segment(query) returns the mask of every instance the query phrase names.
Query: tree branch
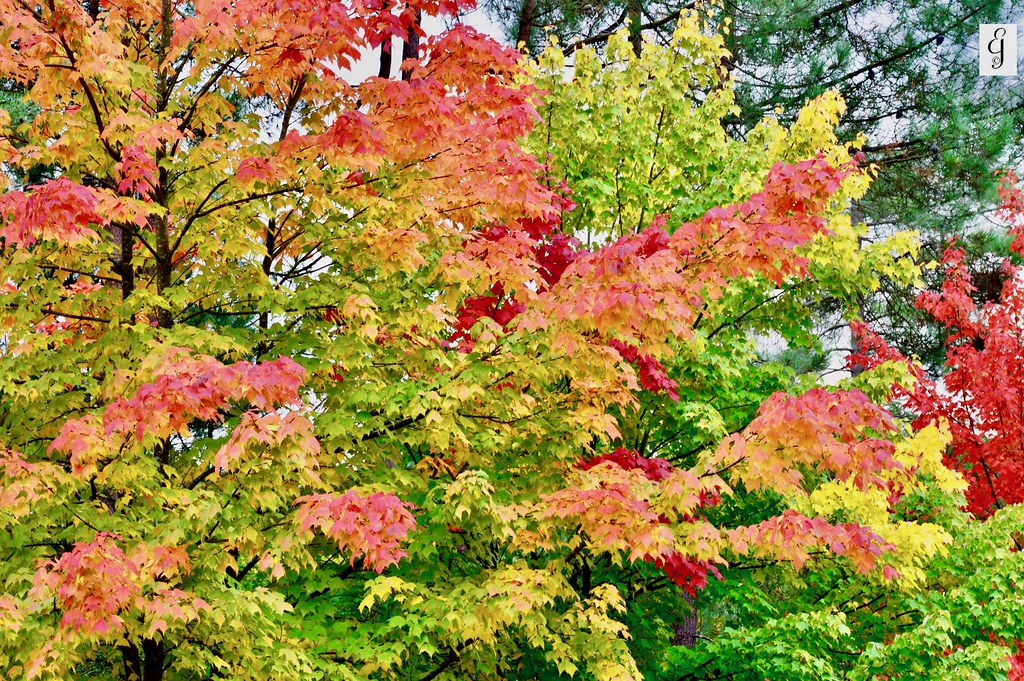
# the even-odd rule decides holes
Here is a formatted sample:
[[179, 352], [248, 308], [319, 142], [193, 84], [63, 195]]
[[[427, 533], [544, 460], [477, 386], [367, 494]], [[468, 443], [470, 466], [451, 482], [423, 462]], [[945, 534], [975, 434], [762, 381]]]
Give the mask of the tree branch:
[[[613, 25], [613, 29], [605, 31], [596, 35], [575, 42], [566, 47], [563, 53], [567, 57], [577, 50], [585, 46], [600, 44], [604, 43], [615, 34], [617, 27]], [[674, 11], [666, 16], [648, 23], [640, 25], [639, 31], [650, 30], [660, 28], [674, 21], [678, 21], [683, 13], [694, 8], [696, 2], [690, 2], [678, 10]], [[619, 21], [625, 18], [625, 13]]]

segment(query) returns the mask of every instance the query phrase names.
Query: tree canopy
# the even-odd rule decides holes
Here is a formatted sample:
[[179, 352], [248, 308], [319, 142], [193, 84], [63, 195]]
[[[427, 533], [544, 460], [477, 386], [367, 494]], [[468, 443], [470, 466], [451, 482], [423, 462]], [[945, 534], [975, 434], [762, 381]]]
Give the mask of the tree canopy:
[[[785, 677], [805, 668], [824, 678], [1005, 672], [1023, 621], [1016, 599], [999, 599], [973, 622], [991, 574], [1007, 594], [1021, 574], [1011, 541], [1020, 512], [1005, 508], [978, 529], [957, 511], [965, 481], [941, 465], [950, 434], [940, 423], [914, 432], [882, 406], [906, 371], [893, 361], [829, 387], [781, 362], [756, 362], [758, 339], [776, 333], [795, 347], [813, 347], [815, 301], [868, 295], [882, 274], [913, 283], [909, 234], [868, 245], [847, 211], [871, 180], [856, 149], [835, 135], [843, 100], [829, 91], [800, 109], [789, 124], [766, 118], [742, 141], [726, 133], [736, 96], [720, 68], [726, 43], [704, 13], [685, 13], [667, 44], [635, 52], [626, 33], [610, 38], [603, 67], [594, 51], [549, 49], [535, 63], [462, 25], [423, 40], [398, 77], [349, 81], [352, 62], [385, 41], [421, 33], [419, 15], [457, 12], [454, 2], [220, 1], [0, 2], [0, 77], [25, 91], [23, 113], [2, 123], [0, 416], [0, 670], [11, 679], [452, 679]], [[719, 612], [694, 629], [696, 613]]]
[[[978, 66], [978, 24], [1009, 23], [1019, 19], [1011, 4], [999, 1], [927, 0], [790, 0], [771, 2], [738, 0], [733, 2], [700, 4], [726, 39], [721, 63], [733, 80], [736, 109], [725, 121], [728, 135], [742, 139], [768, 115], [790, 123], [805, 102], [833, 89], [842, 92], [848, 112], [837, 125], [837, 136], [845, 143], [866, 135], [863, 150], [878, 172], [868, 191], [855, 204], [855, 221], [864, 221], [870, 228], [864, 239], [883, 238], [905, 229], [920, 233], [922, 264], [940, 260], [948, 238], [974, 232], [997, 202], [998, 174], [1018, 157], [1021, 147], [1021, 90], [1017, 79], [980, 77]], [[694, 7], [696, 3], [667, 1], [494, 0], [482, 3], [489, 15], [502, 26], [509, 41], [537, 54], [553, 35], [570, 53], [586, 45], [603, 49], [615, 31], [626, 30], [636, 51], [645, 43], [666, 44], [681, 12]], [[857, 314], [868, 321], [892, 345], [908, 356], [917, 356], [934, 378], [942, 373], [944, 331], [912, 304], [919, 289], [908, 289], [902, 281], [882, 277], [879, 290], [856, 301]], [[981, 276], [998, 247], [990, 238], [964, 239], [967, 269]], [[819, 310], [833, 316], [818, 329], [826, 330], [849, 309], [850, 301], [832, 300], [821, 303]], [[926, 286], [935, 291], [942, 283], [925, 270]]]

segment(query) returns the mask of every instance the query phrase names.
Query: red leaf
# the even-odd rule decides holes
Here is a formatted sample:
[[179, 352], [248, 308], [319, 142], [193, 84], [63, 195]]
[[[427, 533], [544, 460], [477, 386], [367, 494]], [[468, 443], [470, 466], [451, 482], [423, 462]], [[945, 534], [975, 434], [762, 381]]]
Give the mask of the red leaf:
[[352, 564], [362, 556], [366, 565], [379, 573], [389, 566], [395, 564], [407, 554], [401, 547], [401, 543], [415, 526], [415, 521], [410, 511], [413, 505], [402, 501], [393, 495], [376, 492], [364, 497], [349, 491], [337, 497], [329, 494], [310, 495], [297, 499], [296, 524], [303, 530], [317, 529], [337, 543], [340, 550], [350, 552]]
[[99, 237], [88, 225], [105, 226], [108, 220], [99, 213], [100, 199], [90, 188], [74, 183], [64, 177], [38, 185], [27, 192], [15, 191], [0, 195], [0, 235], [7, 243], [22, 246], [30, 246], [40, 239], [52, 239], [69, 244]]

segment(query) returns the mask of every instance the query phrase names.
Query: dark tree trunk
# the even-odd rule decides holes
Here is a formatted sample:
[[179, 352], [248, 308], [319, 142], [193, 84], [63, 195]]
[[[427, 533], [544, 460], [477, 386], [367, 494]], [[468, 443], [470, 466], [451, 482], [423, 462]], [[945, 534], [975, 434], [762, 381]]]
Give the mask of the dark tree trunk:
[[[392, 64], [393, 38], [389, 36], [382, 41], [381, 48], [380, 67], [379, 65], [378, 77], [387, 78], [391, 78]], [[381, 8], [382, 15], [391, 12], [391, 4], [390, 0], [383, 0]]]
[[[863, 212], [858, 201], [851, 201], [850, 214], [851, 223], [855, 226], [863, 221]], [[860, 354], [862, 349], [858, 337], [854, 335], [850, 327], [851, 354]], [[857, 302], [859, 309], [857, 315], [863, 319], [867, 302], [866, 296], [859, 295]], [[860, 375], [864, 370], [863, 365], [855, 364], [850, 368], [850, 372], [853, 377]], [[860, 237], [858, 240], [858, 247], [863, 246], [864, 238]]]
[[129, 645], [120, 647], [124, 669], [125, 681], [162, 681], [164, 673], [164, 666], [166, 659], [166, 652], [163, 643], [151, 640], [146, 640], [141, 643], [141, 650], [139, 645]]
[[[406, 60], [418, 58], [420, 38], [419, 32], [422, 20], [422, 12], [417, 9], [414, 22], [409, 28], [406, 39], [403, 44], [403, 64]], [[407, 68], [402, 68], [402, 80], [409, 80], [411, 76], [411, 70]]]
[[151, 640], [146, 640], [142, 642], [143, 657], [142, 661], [143, 669], [142, 681], [162, 681], [164, 673], [164, 666], [166, 655], [163, 642], [159, 642]]
[[382, 43], [381, 47], [380, 68], [379, 66], [378, 76], [382, 78], [390, 78], [392, 67], [392, 41], [390, 37]]
[[637, 2], [632, 2], [628, 8], [627, 15], [629, 38], [635, 56], [640, 57], [642, 49], [642, 37], [641, 6]]
[[672, 640], [672, 645], [690, 648], [694, 647], [696, 643], [698, 630], [697, 623], [697, 611], [695, 598], [684, 592], [683, 597], [690, 605], [689, 610], [684, 617], [682, 622], [673, 625], [675, 635]]
[[114, 223], [109, 228], [111, 237], [120, 248], [112, 258], [112, 269], [120, 276], [122, 300], [127, 299], [134, 290], [135, 280], [132, 262], [134, 239], [129, 226]]
[[534, 0], [524, 0], [520, 11], [517, 31], [516, 46], [521, 49], [527, 54], [530, 50], [530, 38], [533, 27]]

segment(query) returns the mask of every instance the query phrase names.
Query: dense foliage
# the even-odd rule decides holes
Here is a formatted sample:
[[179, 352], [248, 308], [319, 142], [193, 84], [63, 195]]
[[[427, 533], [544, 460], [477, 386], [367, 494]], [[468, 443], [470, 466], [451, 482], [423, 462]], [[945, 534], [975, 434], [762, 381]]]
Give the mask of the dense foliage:
[[[916, 370], [918, 381], [900, 391], [903, 406], [916, 416], [915, 427], [944, 420], [951, 426], [953, 437], [946, 464], [962, 472], [969, 482], [968, 509], [982, 518], [1005, 506], [1024, 502], [1024, 426], [1020, 401], [1024, 387], [1022, 335], [1024, 292], [1020, 271], [1007, 256], [999, 267], [1001, 283], [999, 297], [979, 306], [972, 295], [976, 289], [964, 264], [964, 249], [953, 243], [947, 248], [942, 261], [944, 280], [940, 292], [922, 292], [916, 304], [947, 329], [947, 373], [938, 384]], [[1024, 197], [1012, 173], [1004, 181], [1000, 214], [1008, 223], [1009, 254], [1020, 256], [1024, 243]], [[907, 362], [913, 372], [913, 365], [867, 327], [859, 327], [864, 353], [850, 359], [867, 367], [883, 361]]]
[[[721, 54], [721, 63], [734, 83], [736, 108], [725, 121], [727, 134], [741, 139], [767, 115], [788, 123], [806, 101], [834, 89], [842, 93], [849, 111], [836, 128], [842, 142], [866, 135], [863, 151], [879, 171], [874, 183], [854, 206], [855, 222], [864, 221], [870, 228], [867, 239], [883, 237], [907, 228], [920, 232], [923, 264], [939, 258], [950, 236], [966, 236], [996, 201], [997, 172], [1019, 158], [1023, 127], [1019, 79], [980, 77], [978, 67], [978, 24], [1020, 22], [1019, 8], [1001, 0], [733, 0], [695, 5], [715, 8], [711, 21], [723, 32], [728, 53]], [[569, 53], [584, 46], [604, 46], [615, 31], [627, 30], [634, 48], [668, 42], [679, 12], [696, 4], [674, 0], [487, 0], [483, 4], [489, 15], [503, 27], [511, 44], [521, 44], [536, 55], [553, 34]], [[916, 291], [883, 276], [879, 290], [856, 301], [859, 311], [888, 342], [905, 354], [917, 356], [933, 377], [943, 372], [943, 330], [913, 304]], [[988, 239], [963, 239], [966, 267], [977, 275], [986, 271], [994, 246]], [[818, 327], [824, 337], [850, 301], [826, 300], [819, 305], [820, 313], [832, 316]], [[937, 289], [941, 282], [924, 272], [929, 288]], [[843, 348], [842, 338], [826, 338], [826, 345]]]
[[0, 77], [26, 92], [18, 118], [2, 120], [0, 432], [0, 671], [11, 679], [335, 679], [734, 678], [949, 677], [963, 668], [984, 679], [1005, 671], [1023, 619], [1013, 591], [1022, 570], [1011, 540], [1021, 520], [1015, 507], [972, 525], [958, 510], [964, 480], [940, 464], [950, 436], [941, 424], [913, 432], [880, 406], [904, 371], [893, 362], [827, 388], [783, 362], [756, 362], [758, 339], [775, 333], [795, 348], [814, 348], [813, 303], [868, 295], [882, 274], [913, 283], [909, 234], [864, 247], [847, 210], [869, 185], [855, 150], [834, 135], [843, 102], [830, 92], [802, 107], [790, 127], [767, 118], [742, 142], [725, 133], [735, 96], [720, 70], [725, 39], [699, 14], [686, 14], [666, 45], [635, 52], [624, 34], [610, 39], [603, 66], [593, 52], [577, 49], [572, 70], [554, 47], [533, 64], [462, 25], [424, 41], [399, 78], [349, 82], [352, 61], [383, 42], [420, 31], [419, 14], [455, 11], [449, 2], [198, 1], [54, 2], [36, 6], [0, 0]]

